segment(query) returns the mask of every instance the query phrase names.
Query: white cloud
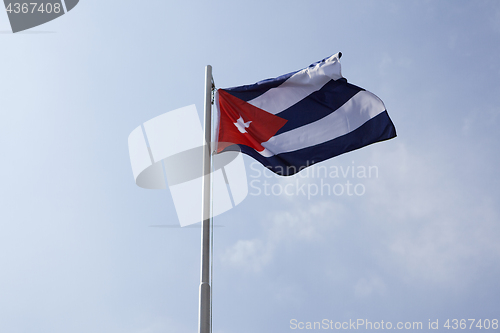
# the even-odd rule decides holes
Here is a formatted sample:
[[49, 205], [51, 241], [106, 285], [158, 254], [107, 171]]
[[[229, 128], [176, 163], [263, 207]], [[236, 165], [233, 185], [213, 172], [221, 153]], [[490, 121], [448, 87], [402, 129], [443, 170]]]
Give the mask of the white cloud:
[[[301, 243], [310, 243], [322, 240], [324, 231], [332, 228], [341, 223], [344, 213], [344, 209], [341, 205], [326, 201], [315, 203], [305, 202], [308, 204], [289, 210], [281, 210], [275, 211], [269, 214], [269, 222], [264, 225], [264, 236], [248, 240], [239, 240], [232, 246], [224, 251], [221, 262], [230, 264], [246, 271], [259, 272], [266, 266], [272, 263], [274, 258], [276, 249], [280, 247], [287, 247]], [[332, 222], [330, 216], [336, 216], [336, 223]]]
[[458, 180], [459, 174], [447, 168], [440, 158], [430, 153], [413, 153], [401, 143], [394, 152], [384, 152], [384, 158], [373, 156], [381, 170], [387, 170], [391, 173], [377, 180], [376, 195], [369, 197], [371, 214], [383, 216], [379, 226], [387, 240], [387, 247], [379, 255], [379, 261], [386, 264], [387, 268], [410, 282], [420, 280], [459, 289], [471, 281], [490, 259], [498, 260], [500, 256], [500, 247], [495, 239], [499, 232], [498, 221], [498, 212], [493, 199], [485, 195], [478, 197]]
[[231, 248], [227, 249], [222, 257], [222, 262], [230, 264], [247, 271], [259, 272], [261, 269], [271, 261], [273, 249], [271, 249], [269, 244], [265, 243], [259, 239], [254, 239], [250, 240], [238, 240]]
[[[366, 186], [367, 194], [360, 197], [318, 197], [308, 200], [295, 196], [289, 197], [285, 196], [273, 197], [273, 206], [281, 208], [268, 213], [266, 220], [261, 223], [262, 230], [260, 235], [251, 239], [238, 241], [224, 251], [223, 262], [246, 272], [259, 272], [292, 255], [302, 266], [308, 262], [297, 249], [310, 249], [316, 255], [326, 254], [315, 259], [314, 273], [342, 283], [351, 279], [356, 297], [383, 295], [387, 287], [384, 280], [395, 278], [405, 283], [416, 285], [431, 285], [455, 289], [465, 287], [482, 273], [488, 262], [500, 259], [500, 246], [495, 239], [499, 232], [498, 213], [494, 198], [485, 195], [479, 197], [459, 180], [457, 171], [444, 161], [448, 157], [440, 151], [416, 151], [401, 142], [390, 145], [378, 145], [377, 150], [367, 151], [358, 155], [356, 165], [377, 166], [380, 176], [361, 180]], [[276, 181], [282, 184], [294, 181], [293, 176]], [[318, 179], [302, 178], [300, 182], [313, 183]], [[353, 265], [352, 260], [359, 260], [367, 263]], [[467, 170], [471, 165], [460, 165]]]

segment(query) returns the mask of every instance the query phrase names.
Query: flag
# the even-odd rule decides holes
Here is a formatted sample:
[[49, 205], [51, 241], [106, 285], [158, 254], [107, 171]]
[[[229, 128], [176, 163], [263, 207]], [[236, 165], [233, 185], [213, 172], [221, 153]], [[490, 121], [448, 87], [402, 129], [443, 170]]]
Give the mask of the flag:
[[231, 149], [231, 146], [238, 145], [242, 152], [252, 157], [277, 174], [282, 175], [292, 175], [311, 165], [359, 148], [396, 137], [396, 131], [382, 101], [372, 93], [349, 83], [341, 76], [340, 52], [308, 67], [279, 77], [258, 82], [255, 84], [217, 90], [215, 99], [218, 113], [216, 134], [217, 142], [217, 154]]

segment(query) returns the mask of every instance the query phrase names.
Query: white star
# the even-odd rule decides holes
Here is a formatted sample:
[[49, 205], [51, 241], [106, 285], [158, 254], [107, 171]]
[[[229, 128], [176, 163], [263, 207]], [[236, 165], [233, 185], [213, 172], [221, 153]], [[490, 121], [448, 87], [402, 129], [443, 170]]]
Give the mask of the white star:
[[246, 133], [248, 132], [244, 129], [249, 127], [252, 121], [249, 121], [245, 123], [242, 117], [240, 115], [240, 117], [234, 125], [236, 126], [241, 133]]

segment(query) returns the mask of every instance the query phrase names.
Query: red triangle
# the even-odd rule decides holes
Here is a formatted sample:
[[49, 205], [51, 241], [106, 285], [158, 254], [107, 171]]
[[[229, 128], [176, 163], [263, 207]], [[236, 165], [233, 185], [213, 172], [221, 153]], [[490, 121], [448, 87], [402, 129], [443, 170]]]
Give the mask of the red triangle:
[[[284, 126], [287, 120], [272, 114], [248, 103], [236, 97], [221, 89], [218, 90], [219, 98], [220, 119], [217, 152], [220, 152], [227, 147], [233, 144], [241, 144], [252, 148], [258, 151], [263, 151], [265, 148], [260, 144], [267, 141], [276, 134], [279, 129]], [[242, 133], [235, 124], [239, 124], [239, 128], [246, 133]]]

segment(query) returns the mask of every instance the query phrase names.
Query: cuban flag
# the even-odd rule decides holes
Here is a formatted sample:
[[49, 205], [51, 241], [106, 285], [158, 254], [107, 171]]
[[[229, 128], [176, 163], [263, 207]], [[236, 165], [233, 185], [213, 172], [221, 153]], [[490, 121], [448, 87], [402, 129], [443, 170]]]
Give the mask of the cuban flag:
[[395, 128], [381, 100], [373, 94], [348, 82], [341, 75], [340, 52], [302, 69], [276, 78], [261, 81], [255, 84], [217, 90], [215, 99], [218, 112], [218, 123], [216, 131], [217, 143], [217, 153], [232, 150], [231, 146], [238, 145], [242, 152], [252, 157], [277, 174], [282, 175], [292, 175], [309, 166], [347, 152], [378, 142], [396, 137]]

